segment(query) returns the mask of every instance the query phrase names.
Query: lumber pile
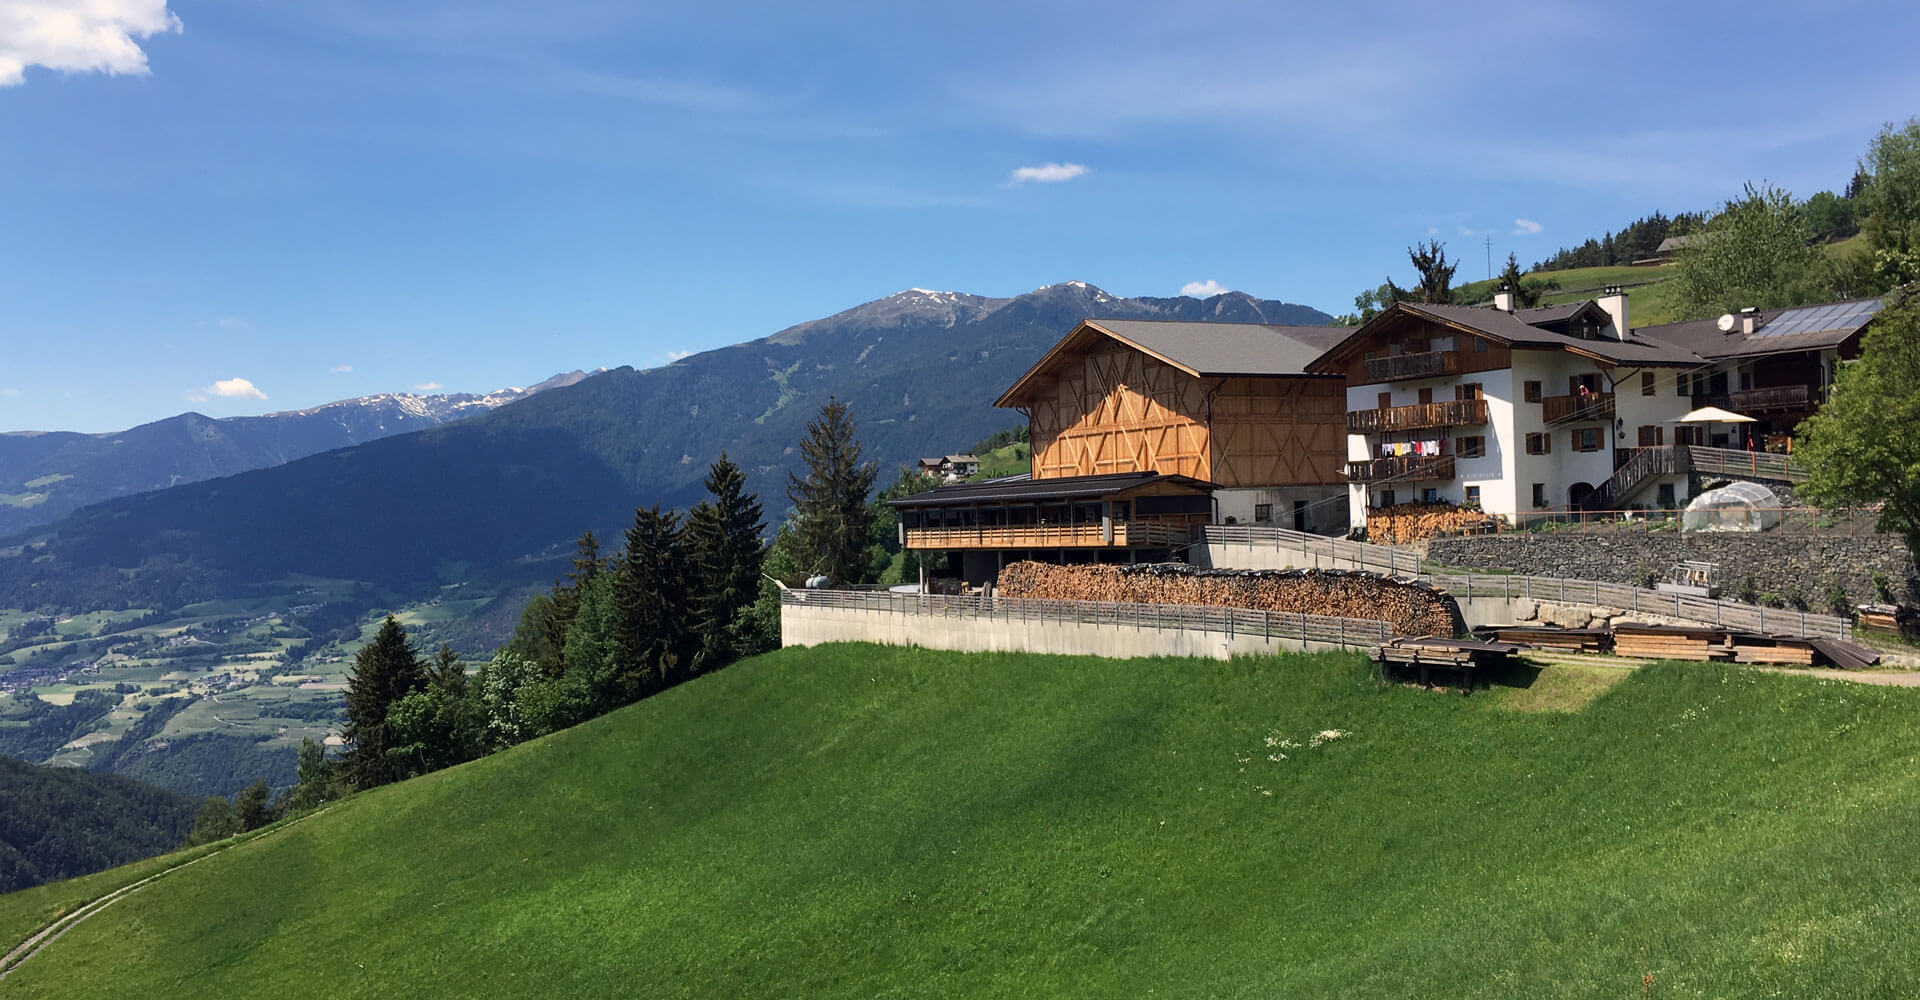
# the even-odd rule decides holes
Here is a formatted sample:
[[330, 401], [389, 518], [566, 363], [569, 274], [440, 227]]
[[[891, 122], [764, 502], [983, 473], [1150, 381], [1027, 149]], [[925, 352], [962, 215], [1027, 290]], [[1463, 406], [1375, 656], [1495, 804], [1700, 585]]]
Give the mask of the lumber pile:
[[1741, 663], [1773, 664], [1799, 666], [1812, 666], [1814, 662], [1814, 649], [1810, 646], [1791, 644], [1754, 644], [1736, 642], [1734, 660]]
[[1476, 670], [1505, 664], [1524, 647], [1512, 643], [1460, 640], [1428, 636], [1415, 637], [1399, 636], [1372, 647], [1371, 658], [1381, 666], [1383, 678], [1390, 678], [1395, 670], [1416, 670], [1420, 684], [1429, 685], [1431, 671], [1436, 669], [1458, 671], [1462, 676], [1464, 690], [1472, 690]]
[[1915, 615], [1911, 609], [1889, 604], [1870, 604], [1857, 606], [1858, 627], [1870, 631], [1893, 634], [1905, 633], [1913, 624]]
[[1404, 544], [1444, 535], [1452, 535], [1492, 530], [1492, 518], [1479, 510], [1460, 507], [1450, 503], [1415, 502], [1368, 510], [1366, 526], [1368, 540], [1378, 544]]
[[1085, 564], [1064, 566], [1034, 562], [1016, 562], [1003, 567], [998, 578], [999, 596], [1010, 598], [1217, 606], [1386, 621], [1398, 632], [1413, 635], [1453, 635], [1462, 630], [1458, 606], [1452, 597], [1420, 583], [1370, 573], [1333, 570], [1252, 571], [1202, 569], [1179, 563], [1130, 565]]
[[1695, 660], [1702, 661], [1731, 659], [1735, 653], [1728, 632], [1711, 626], [1622, 624], [1614, 627], [1614, 651], [1619, 656], [1652, 659]]
[[1601, 653], [1611, 644], [1612, 632], [1605, 628], [1571, 629], [1554, 627], [1514, 625], [1479, 628], [1475, 632], [1490, 636], [1500, 642], [1520, 644], [1534, 648], [1581, 653]]

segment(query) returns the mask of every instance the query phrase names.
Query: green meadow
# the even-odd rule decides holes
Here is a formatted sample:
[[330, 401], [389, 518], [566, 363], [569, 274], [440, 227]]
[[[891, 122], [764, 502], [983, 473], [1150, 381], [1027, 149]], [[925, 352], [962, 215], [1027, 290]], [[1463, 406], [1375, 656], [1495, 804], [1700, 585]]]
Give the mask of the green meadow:
[[[1361, 657], [1329, 655], [1211, 661], [958, 654], [841, 644], [785, 651], [742, 663], [595, 721], [462, 767], [359, 795], [167, 876], [83, 923], [0, 985], [7, 996], [668, 997], [764, 996], [1419, 997], [1908, 997], [1920, 990], [1920, 694], [1705, 664], [1662, 664], [1604, 675], [1554, 669], [1467, 697], [1378, 683]], [[135, 876], [126, 870], [0, 898], [0, 927], [17, 937], [55, 911]]]

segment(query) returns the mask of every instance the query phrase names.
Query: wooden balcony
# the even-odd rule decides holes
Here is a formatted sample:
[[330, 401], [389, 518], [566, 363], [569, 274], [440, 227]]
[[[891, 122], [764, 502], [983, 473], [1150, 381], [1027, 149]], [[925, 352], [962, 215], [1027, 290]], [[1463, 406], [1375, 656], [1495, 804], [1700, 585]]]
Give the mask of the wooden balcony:
[[1612, 393], [1592, 393], [1584, 396], [1572, 395], [1547, 397], [1542, 400], [1544, 422], [1550, 425], [1583, 422], [1611, 421], [1615, 414], [1615, 399]]
[[942, 550], [965, 549], [1007, 550], [1061, 548], [1160, 548], [1187, 544], [1191, 535], [1185, 523], [1141, 520], [1113, 522], [1110, 541], [1100, 523], [1024, 525], [998, 525], [967, 527], [909, 528], [904, 530], [904, 548]]
[[1818, 396], [1813, 387], [1806, 385], [1789, 385], [1732, 391], [1729, 395], [1729, 408], [1743, 414], [1755, 412], [1809, 410], [1817, 404]]
[[1488, 422], [1487, 403], [1483, 398], [1408, 405], [1347, 412], [1347, 422], [1349, 433], [1362, 434], [1450, 427], [1483, 425]]
[[1369, 382], [1383, 382], [1412, 379], [1440, 377], [1458, 374], [1460, 365], [1458, 351], [1439, 351], [1368, 359], [1364, 363]]
[[1346, 475], [1351, 483], [1375, 483], [1387, 481], [1419, 481], [1452, 480], [1455, 476], [1453, 455], [1436, 456], [1407, 456], [1348, 463]]

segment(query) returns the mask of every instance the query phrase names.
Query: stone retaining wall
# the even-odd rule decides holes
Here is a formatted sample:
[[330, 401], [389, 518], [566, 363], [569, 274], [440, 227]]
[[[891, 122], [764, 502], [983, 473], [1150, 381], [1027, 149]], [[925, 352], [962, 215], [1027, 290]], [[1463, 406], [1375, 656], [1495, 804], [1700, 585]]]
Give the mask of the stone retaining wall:
[[1916, 563], [1902, 540], [1893, 536], [1848, 537], [1844, 536], [1661, 532], [1616, 535], [1569, 533], [1527, 533], [1432, 539], [1426, 543], [1428, 560], [1442, 565], [1478, 569], [1500, 569], [1528, 575], [1571, 577], [1629, 584], [1642, 583], [1649, 572], [1663, 579], [1669, 567], [1686, 560], [1714, 562], [1724, 597], [1732, 597], [1745, 579], [1752, 578], [1757, 592], [1786, 596], [1795, 588], [1813, 610], [1827, 612], [1826, 588], [1837, 582], [1854, 604], [1875, 600], [1873, 573], [1885, 574], [1903, 599], [1911, 599]]

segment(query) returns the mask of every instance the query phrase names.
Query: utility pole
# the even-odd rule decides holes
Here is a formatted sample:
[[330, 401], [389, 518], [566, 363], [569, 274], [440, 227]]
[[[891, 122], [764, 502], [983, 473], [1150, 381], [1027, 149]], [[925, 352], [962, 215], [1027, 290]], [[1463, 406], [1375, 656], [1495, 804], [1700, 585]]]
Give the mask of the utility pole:
[[1491, 237], [1490, 233], [1483, 237], [1486, 250], [1487, 277], [1490, 281], [1493, 276], [1491, 268]]

